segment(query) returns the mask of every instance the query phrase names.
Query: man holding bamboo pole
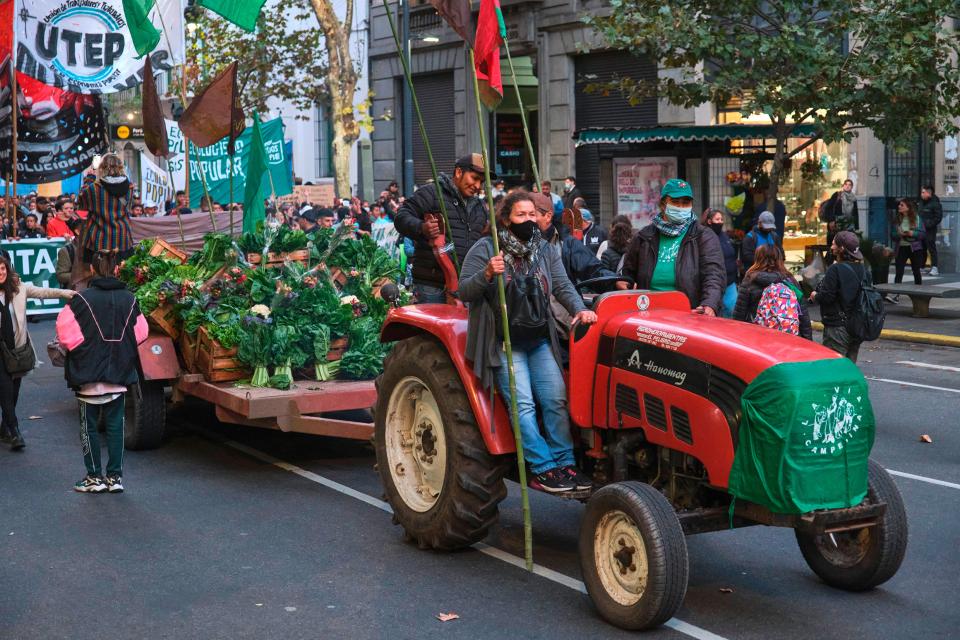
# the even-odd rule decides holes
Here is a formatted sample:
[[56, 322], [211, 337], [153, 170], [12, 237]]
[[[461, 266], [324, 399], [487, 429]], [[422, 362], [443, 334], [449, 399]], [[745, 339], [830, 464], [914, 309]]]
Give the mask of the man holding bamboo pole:
[[[476, 197], [483, 189], [484, 162], [481, 154], [472, 153], [460, 158], [455, 165], [452, 177], [440, 172], [438, 183], [431, 183], [420, 188], [401, 205], [395, 217], [395, 225], [399, 233], [414, 240], [416, 247], [412, 265], [414, 293], [419, 303], [444, 303], [446, 281], [431, 241], [443, 234], [449, 243], [444, 251], [455, 252], [457, 264], [462, 264], [468, 251], [482, 235], [487, 224], [487, 214], [483, 202]], [[440, 201], [441, 196], [445, 203], [449, 221], [449, 229], [441, 229]]]

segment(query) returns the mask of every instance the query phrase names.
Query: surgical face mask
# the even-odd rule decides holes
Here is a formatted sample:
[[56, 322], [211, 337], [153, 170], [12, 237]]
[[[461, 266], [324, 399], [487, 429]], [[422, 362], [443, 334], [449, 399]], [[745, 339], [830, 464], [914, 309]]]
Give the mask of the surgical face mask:
[[692, 207], [680, 207], [668, 204], [665, 207], [665, 214], [667, 221], [674, 224], [678, 224], [686, 222], [692, 216]]
[[537, 228], [536, 222], [531, 220], [527, 220], [523, 222], [510, 225], [510, 230], [521, 242], [528, 242], [533, 236]]

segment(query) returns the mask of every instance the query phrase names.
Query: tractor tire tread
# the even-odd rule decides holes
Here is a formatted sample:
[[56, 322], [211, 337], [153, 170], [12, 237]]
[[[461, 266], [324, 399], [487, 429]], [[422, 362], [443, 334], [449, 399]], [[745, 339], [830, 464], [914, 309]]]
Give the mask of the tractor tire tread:
[[131, 388], [127, 393], [126, 399], [127, 403], [124, 428], [124, 446], [126, 450], [135, 451], [155, 449], [160, 446], [164, 438], [166, 430], [166, 401], [162, 382], [140, 381], [135, 388]]

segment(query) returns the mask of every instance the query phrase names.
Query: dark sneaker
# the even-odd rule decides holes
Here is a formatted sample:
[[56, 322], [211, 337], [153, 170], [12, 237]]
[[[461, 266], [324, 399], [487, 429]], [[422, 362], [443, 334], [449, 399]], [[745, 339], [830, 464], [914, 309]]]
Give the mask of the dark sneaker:
[[87, 475], [73, 486], [76, 492], [102, 493], [108, 489], [102, 477], [91, 475]]
[[122, 477], [120, 476], [106, 476], [106, 487], [108, 492], [112, 493], [116, 493], [123, 492]]
[[561, 493], [574, 490], [575, 486], [574, 482], [569, 478], [562, 468], [559, 467], [534, 476], [529, 480], [529, 486], [535, 490], [543, 491], [549, 493]]
[[577, 490], [583, 490], [592, 489], [593, 485], [591, 478], [572, 465], [564, 468], [563, 471], [572, 482], [574, 483]]

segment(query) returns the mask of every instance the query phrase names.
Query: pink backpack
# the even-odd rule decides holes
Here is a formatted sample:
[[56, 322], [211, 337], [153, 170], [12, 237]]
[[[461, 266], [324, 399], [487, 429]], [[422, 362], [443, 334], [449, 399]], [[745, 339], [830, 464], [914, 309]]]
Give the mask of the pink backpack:
[[800, 318], [800, 307], [799, 298], [794, 288], [782, 282], [769, 284], [763, 291], [753, 322], [758, 325], [794, 335], [799, 335]]

